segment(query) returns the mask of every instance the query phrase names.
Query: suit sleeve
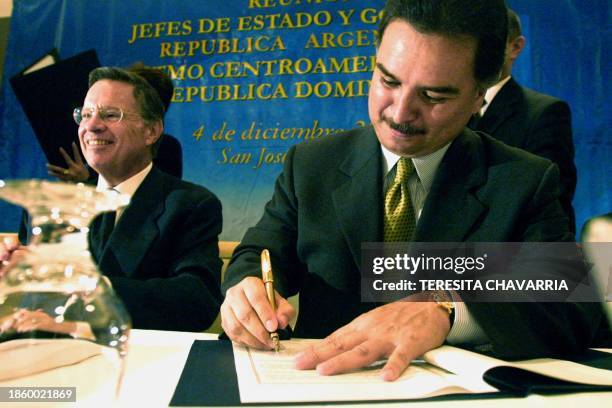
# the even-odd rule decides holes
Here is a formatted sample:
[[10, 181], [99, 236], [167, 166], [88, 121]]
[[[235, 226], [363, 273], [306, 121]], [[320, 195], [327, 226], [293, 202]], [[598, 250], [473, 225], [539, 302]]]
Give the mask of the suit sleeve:
[[[597, 337], [608, 325], [600, 303], [539, 303], [535, 302], [515, 303], [500, 303], [469, 303], [468, 308], [484, 331], [491, 344], [493, 353], [500, 358], [511, 359], [522, 359], [546, 356], [565, 356], [576, 353], [593, 346]], [[522, 242], [539, 242], [572, 241], [563, 222], [564, 218], [557, 199], [558, 193], [557, 183], [558, 173], [557, 167], [551, 164], [543, 175], [540, 184], [523, 214], [523, 221], [518, 227], [522, 232]]]
[[266, 204], [263, 216], [258, 223], [247, 231], [240, 245], [236, 248], [226, 274], [222, 287], [223, 293], [246, 277], [251, 276], [261, 277], [260, 260], [261, 251], [266, 248], [270, 251], [275, 281], [275, 289], [285, 297], [291, 296], [297, 293], [300, 274], [304, 272], [305, 268], [298, 260], [297, 252], [297, 201], [294, 191], [293, 167], [296, 150], [294, 146], [288, 152], [283, 171], [277, 179], [272, 199]]
[[181, 219], [172, 231], [172, 261], [166, 277], [158, 277], [145, 280], [114, 276], [110, 276], [113, 287], [122, 299], [131, 313], [134, 328], [191, 331], [203, 331], [211, 325], [218, 314], [222, 298], [219, 290], [221, 265], [218, 249], [218, 237], [222, 228], [221, 202], [215, 197], [211, 195], [186, 212], [187, 216]]

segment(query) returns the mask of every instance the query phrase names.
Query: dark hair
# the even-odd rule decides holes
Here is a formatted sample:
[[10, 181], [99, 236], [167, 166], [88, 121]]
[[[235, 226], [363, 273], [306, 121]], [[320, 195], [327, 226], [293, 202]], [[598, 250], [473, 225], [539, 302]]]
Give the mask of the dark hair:
[[522, 35], [522, 31], [521, 22], [519, 16], [512, 9], [508, 8], [507, 10], [508, 26], [508, 31], [507, 40], [509, 41], [513, 40]]
[[[139, 112], [145, 122], [149, 124], [158, 121], [163, 121], [164, 112], [164, 108], [158, 92], [141, 76], [123, 69], [115, 67], [100, 67], [91, 71], [89, 75], [89, 87], [101, 80], [110, 80], [117, 81], [129, 84], [133, 86], [133, 95], [136, 101]], [[157, 141], [151, 147], [152, 157], [155, 157], [162, 139], [161, 134]]]
[[421, 33], [433, 33], [448, 37], [468, 36], [475, 39], [477, 46], [474, 62], [474, 76], [480, 87], [485, 88], [497, 82], [503, 66], [507, 33], [507, 13], [504, 0], [388, 0], [383, 11], [383, 15], [378, 30], [378, 44], [382, 41], [384, 31], [391, 22], [398, 19], [406, 21]]
[[592, 223], [599, 220], [606, 221], [612, 223], [612, 212], [608, 212], [610, 213], [607, 213], [591, 217], [583, 224], [580, 234], [580, 241], [583, 242], [587, 235], [590, 227]]
[[142, 62], [137, 62], [126, 68], [126, 70], [137, 74], [144, 78], [158, 93], [164, 106], [164, 112], [167, 112], [174, 92], [174, 85], [170, 77], [162, 70], [144, 65]]

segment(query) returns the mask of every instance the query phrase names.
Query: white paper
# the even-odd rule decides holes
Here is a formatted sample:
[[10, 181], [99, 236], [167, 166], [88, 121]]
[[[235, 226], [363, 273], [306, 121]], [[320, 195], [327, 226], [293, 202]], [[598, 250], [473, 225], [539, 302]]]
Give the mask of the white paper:
[[462, 376], [469, 376], [482, 375], [488, 370], [495, 367], [506, 366], [518, 368], [553, 378], [576, 383], [607, 386], [612, 386], [612, 371], [610, 370], [596, 368], [570, 361], [550, 358], [544, 358], [511, 362], [497, 359], [473, 352], [449, 346], [443, 346], [426, 353], [423, 357], [428, 362]]
[[309, 345], [320, 340], [293, 339], [281, 342], [283, 348], [280, 352], [255, 350], [234, 344], [234, 355], [241, 399], [242, 403], [273, 402], [358, 401], [409, 399], [421, 398], [454, 393], [467, 393], [496, 392], [497, 390], [483, 382], [481, 375], [471, 378], [461, 377], [421, 361], [414, 362], [405, 371], [399, 379], [393, 382], [386, 382], [381, 379], [380, 373], [383, 363], [350, 373], [331, 376], [321, 376], [314, 370], [295, 370], [293, 363], [294, 356]]
[[47, 54], [26, 70], [22, 73], [25, 75], [39, 70], [48, 66], [52, 65], [56, 63], [55, 59], [52, 55], [48, 54]]

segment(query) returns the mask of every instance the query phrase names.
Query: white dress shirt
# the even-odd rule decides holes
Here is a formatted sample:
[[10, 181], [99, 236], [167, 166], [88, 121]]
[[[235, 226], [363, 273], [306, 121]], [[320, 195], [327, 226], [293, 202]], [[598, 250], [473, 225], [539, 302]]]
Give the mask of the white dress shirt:
[[484, 116], [486, 111], [492, 102], [494, 98], [505, 84], [511, 79], [511, 76], [507, 76], [507, 77], [501, 80], [497, 83], [489, 88], [487, 90], [484, 97], [485, 102], [486, 102], [480, 110], [480, 117]]
[[[413, 163], [416, 171], [412, 174], [408, 180], [408, 185], [417, 223], [420, 217], [425, 202], [437, 170], [442, 159], [450, 146], [450, 142], [448, 144], [436, 151], [428, 155], [412, 158]], [[464, 302], [454, 301], [455, 310], [454, 322], [447, 337], [447, 341], [452, 344], [466, 343], [475, 344], [482, 344], [487, 342], [487, 338], [479, 324], [474, 320]], [[395, 166], [400, 157], [387, 149], [381, 144], [381, 149], [385, 160], [382, 161], [383, 168], [384, 182], [383, 190], [385, 193], [395, 177]], [[453, 300], [459, 300], [458, 294], [452, 292]]]
[[[151, 163], [138, 173], [115, 186], [111, 186], [104, 178], [101, 174], [99, 177], [96, 189], [99, 191], [115, 190], [121, 194], [126, 195], [131, 199], [138, 188], [152, 169], [153, 164]], [[116, 225], [125, 208], [124, 206], [116, 211], [115, 224]]]

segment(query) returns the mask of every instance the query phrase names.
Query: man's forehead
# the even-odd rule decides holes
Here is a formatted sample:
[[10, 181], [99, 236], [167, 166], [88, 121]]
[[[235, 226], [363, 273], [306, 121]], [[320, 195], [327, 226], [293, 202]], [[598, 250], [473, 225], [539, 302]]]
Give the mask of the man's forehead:
[[133, 85], [124, 82], [105, 79], [101, 79], [93, 84], [89, 89], [85, 99], [86, 103], [93, 101], [92, 104], [98, 105], [102, 104], [107, 105], [114, 103], [119, 104], [135, 104], [135, 99], [133, 93]]
[[473, 79], [474, 73], [474, 64], [477, 45], [475, 38], [468, 36], [461, 36], [453, 37], [439, 33], [425, 33], [416, 29], [408, 22], [404, 20], [394, 20], [386, 27], [378, 49], [377, 60], [394, 76], [401, 77], [405, 74], [417, 70], [424, 70], [427, 77], [432, 78], [459, 77], [467, 79]]

